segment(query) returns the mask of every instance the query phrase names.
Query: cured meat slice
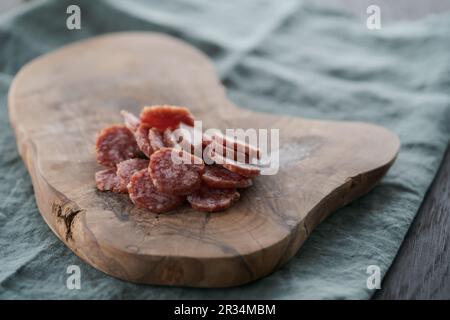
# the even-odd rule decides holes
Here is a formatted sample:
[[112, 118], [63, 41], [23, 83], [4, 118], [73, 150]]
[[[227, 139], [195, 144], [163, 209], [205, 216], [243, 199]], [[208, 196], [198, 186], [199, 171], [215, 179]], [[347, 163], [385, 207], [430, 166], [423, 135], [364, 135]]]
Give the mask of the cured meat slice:
[[184, 123], [193, 126], [194, 124], [194, 118], [190, 111], [185, 107], [165, 105], [159, 106], [150, 106], [144, 107], [140, 115], [141, 124], [145, 124], [149, 127], [159, 129], [157, 130], [163, 131], [166, 129], [174, 129], [178, 127], [180, 123]]
[[205, 167], [203, 160], [188, 153], [182, 150], [178, 150], [171, 148], [163, 148], [153, 154], [150, 159], [149, 169], [150, 175], [157, 190], [163, 193], [177, 195], [186, 195], [198, 189], [201, 184], [201, 175], [204, 173]]
[[259, 167], [249, 164], [242, 163], [229, 159], [226, 158], [216, 153], [212, 152], [210, 155], [211, 159], [218, 164], [222, 165], [224, 168], [230, 171], [241, 175], [247, 177], [254, 177], [260, 175], [260, 173], [261, 169]]
[[150, 144], [149, 137], [149, 128], [145, 126], [141, 125], [140, 125], [136, 131], [134, 133], [135, 139], [137, 144], [139, 148], [144, 154], [146, 156], [149, 158], [153, 152], [153, 150]]
[[153, 152], [165, 147], [163, 139], [163, 136], [159, 130], [153, 128], [148, 131], [148, 136], [150, 145], [153, 150]]
[[249, 155], [242, 152], [236, 151], [232, 149], [225, 147], [222, 145], [214, 141], [206, 146], [206, 154], [212, 154], [214, 153], [231, 160], [237, 161], [242, 163], [246, 163], [248, 164], [252, 162], [250, 161], [256, 161], [258, 160], [254, 158], [252, 159], [251, 160]]
[[[164, 142], [167, 147], [174, 147], [178, 145], [184, 150], [191, 153], [201, 157], [201, 153], [204, 147], [206, 147], [211, 141], [208, 136], [204, 135], [200, 130], [196, 129], [192, 126], [181, 123], [179, 128], [175, 130], [167, 129], [164, 132], [163, 137]], [[197, 137], [201, 137], [200, 139]]]
[[207, 186], [202, 186], [200, 189], [192, 194], [188, 195], [187, 199], [193, 208], [200, 211], [211, 212], [215, 212], [224, 210], [228, 208], [235, 202], [240, 198], [240, 194], [234, 189], [217, 189], [211, 188]]
[[228, 170], [235, 173], [242, 175], [246, 177], [255, 177], [260, 175], [260, 168], [256, 166], [248, 164], [245, 164], [233, 161], [227, 161], [226, 163], [222, 164], [223, 167]]
[[163, 133], [163, 141], [166, 147], [175, 147], [178, 143], [171, 129], [165, 129]]
[[128, 190], [131, 201], [138, 207], [148, 209], [153, 212], [158, 213], [168, 212], [173, 210], [180, 206], [184, 201], [186, 197], [164, 194], [157, 191], [154, 185], [147, 169], [143, 169], [133, 174], [128, 185]]
[[228, 161], [222, 165], [222, 166], [232, 172], [248, 177], [255, 177], [260, 175], [260, 171], [261, 171], [259, 167], [248, 164], [239, 163], [234, 161]]
[[[200, 130], [192, 126], [188, 125], [182, 123], [176, 132], [180, 135], [179, 139], [180, 141], [179, 143], [185, 151], [187, 151], [198, 156], [201, 156], [201, 153], [204, 147], [206, 147], [211, 141], [208, 136], [204, 135]], [[198, 152], [199, 154], [194, 153]]]
[[138, 128], [140, 124], [140, 121], [138, 117], [131, 113], [125, 110], [122, 110], [121, 113], [122, 117], [123, 115], [125, 125], [130, 131], [135, 132]]
[[135, 158], [140, 154], [140, 152], [134, 136], [129, 129], [122, 125], [113, 125], [102, 130], [98, 136], [96, 142], [97, 162], [107, 167], [115, 167], [117, 163], [121, 162], [128, 159]]
[[[101, 131], [96, 140], [97, 161], [108, 169], [96, 172], [95, 177], [97, 188], [102, 191], [112, 191], [118, 193], [128, 193], [131, 200], [136, 206], [158, 213], [171, 211], [181, 205], [187, 199], [193, 208], [200, 211], [213, 212], [225, 210], [240, 198], [238, 189], [252, 186], [252, 178], [260, 174], [262, 169], [270, 159], [264, 159], [260, 149], [246, 141], [253, 141], [254, 137], [246, 134], [253, 132], [232, 131], [227, 130], [227, 136], [219, 130], [209, 130], [203, 133], [200, 127], [194, 125], [194, 117], [188, 109], [180, 106], [162, 105], [143, 107], [139, 117], [125, 110], [120, 111], [125, 125], [114, 125]], [[145, 154], [149, 159], [143, 159]]]
[[120, 188], [122, 192], [127, 192], [127, 186], [130, 181], [131, 177], [135, 172], [148, 168], [149, 160], [136, 158], [135, 159], [131, 159], [123, 161], [117, 164], [117, 169], [116, 173], [119, 179], [120, 183]]
[[223, 134], [217, 131], [210, 135], [207, 135], [209, 139], [213, 141], [218, 144], [222, 145], [227, 148], [233, 149], [237, 152], [244, 153], [251, 159], [260, 159], [262, 154], [260, 149], [247, 143], [233, 138]]
[[[146, 125], [141, 125], [140, 119], [133, 114], [122, 109], [121, 113], [124, 118], [125, 125], [129, 130], [133, 132], [139, 149], [143, 152], [145, 156], [149, 157], [154, 151], [164, 146], [162, 140], [161, 134], [157, 135], [159, 133], [156, 129], [151, 129]], [[159, 141], [155, 140], [159, 138]]]
[[222, 167], [217, 165], [211, 166], [205, 166], [205, 172], [202, 176], [203, 183], [208, 186], [214, 188], [244, 188], [248, 187], [252, 185], [252, 181], [251, 179], [230, 171]]
[[110, 191], [118, 193], [120, 193], [124, 192], [122, 188], [121, 187], [120, 181], [116, 173], [113, 169], [104, 169], [106, 170], [102, 170], [95, 173], [95, 178], [97, 189], [101, 191]]

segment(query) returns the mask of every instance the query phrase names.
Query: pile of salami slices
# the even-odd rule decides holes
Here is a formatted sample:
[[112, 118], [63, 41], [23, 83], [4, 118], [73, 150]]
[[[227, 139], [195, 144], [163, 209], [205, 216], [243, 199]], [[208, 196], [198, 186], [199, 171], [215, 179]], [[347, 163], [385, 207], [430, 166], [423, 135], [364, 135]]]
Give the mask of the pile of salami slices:
[[[252, 185], [252, 178], [260, 174], [260, 167], [250, 164], [250, 159], [259, 157], [259, 150], [249, 145], [232, 141], [219, 133], [211, 135], [200, 134], [201, 138], [194, 140], [194, 117], [187, 108], [175, 106], [152, 106], [143, 108], [139, 117], [127, 111], [121, 111], [125, 125], [113, 125], [102, 130], [99, 134], [96, 142], [97, 162], [107, 168], [95, 173], [95, 179], [98, 190], [119, 193], [128, 193], [131, 200], [136, 206], [158, 213], [168, 212], [177, 208], [187, 201], [197, 211], [214, 212], [227, 209], [241, 197], [237, 189], [246, 188]], [[201, 157], [194, 152], [200, 149]], [[205, 154], [208, 158], [205, 164]], [[229, 152], [231, 148], [235, 152]]]

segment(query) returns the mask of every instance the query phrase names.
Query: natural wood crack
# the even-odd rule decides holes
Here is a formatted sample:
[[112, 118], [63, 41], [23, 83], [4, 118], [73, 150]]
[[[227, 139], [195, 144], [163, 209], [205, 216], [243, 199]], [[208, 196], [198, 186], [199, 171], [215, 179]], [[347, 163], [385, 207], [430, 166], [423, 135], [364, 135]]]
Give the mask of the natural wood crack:
[[63, 202], [55, 201], [52, 205], [52, 211], [56, 216], [57, 218], [62, 219], [65, 226], [65, 234], [64, 236], [67, 242], [72, 239], [72, 230], [74, 218], [81, 212], [83, 211], [82, 209], [70, 202]]

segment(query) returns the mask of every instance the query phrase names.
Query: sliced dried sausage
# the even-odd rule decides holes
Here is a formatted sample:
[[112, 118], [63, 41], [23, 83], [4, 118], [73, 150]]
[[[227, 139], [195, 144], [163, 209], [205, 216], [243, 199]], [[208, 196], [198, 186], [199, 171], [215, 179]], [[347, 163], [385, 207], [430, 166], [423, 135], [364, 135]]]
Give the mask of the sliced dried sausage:
[[149, 158], [153, 152], [153, 150], [150, 144], [149, 137], [149, 128], [145, 126], [141, 125], [140, 125], [136, 131], [134, 133], [135, 139], [139, 148], [142, 152], [146, 156]]
[[222, 164], [223, 167], [228, 170], [235, 173], [242, 175], [246, 177], [254, 177], [259, 176], [261, 171], [259, 167], [253, 165], [240, 163], [239, 162], [231, 161], [227, 161], [226, 163]]
[[96, 142], [97, 162], [107, 167], [115, 167], [117, 163], [129, 159], [138, 157], [140, 153], [137, 143], [131, 131], [122, 125], [113, 125], [102, 130], [98, 136]]
[[204, 147], [206, 147], [211, 141], [208, 137], [201, 132], [201, 130], [192, 126], [181, 123], [179, 128], [174, 132], [178, 135], [177, 137], [181, 146], [184, 150], [196, 155], [200, 157]]
[[151, 128], [148, 132], [148, 137], [150, 145], [154, 152], [160, 149], [165, 147], [163, 139], [163, 136], [160, 131], [154, 128]]
[[226, 169], [230, 171], [241, 175], [249, 178], [254, 177], [260, 175], [261, 169], [257, 166], [249, 164], [242, 163], [229, 159], [226, 158], [216, 153], [212, 152], [210, 156], [212, 160], [216, 163], [221, 165]]
[[248, 164], [252, 162], [250, 161], [259, 161], [256, 159], [250, 159], [249, 155], [246, 154], [242, 152], [236, 151], [230, 148], [225, 147], [222, 145], [214, 141], [214, 142], [208, 144], [205, 149], [205, 155], [209, 155], [214, 153], [231, 160], [237, 161], [242, 163], [246, 163]]
[[[118, 193], [128, 193], [131, 200], [137, 207], [145, 208], [157, 213], [167, 212], [175, 209], [187, 199], [193, 208], [200, 211], [213, 212], [225, 210], [241, 197], [237, 189], [252, 186], [252, 178], [260, 174], [260, 165], [264, 165], [261, 150], [246, 142], [247, 138], [241, 138], [241, 131], [235, 131], [235, 136], [222, 134], [219, 130], [213, 130], [202, 133], [199, 127], [194, 126], [194, 117], [186, 107], [163, 105], [143, 107], [139, 117], [125, 110], [121, 111], [125, 125], [114, 125], [101, 131], [96, 140], [97, 161], [108, 168], [95, 174], [97, 188], [102, 191], [112, 191]], [[145, 155], [150, 159], [142, 159]], [[212, 165], [205, 167], [205, 163]]]
[[144, 159], [134, 158], [136, 159], [131, 159], [120, 162], [117, 166], [117, 171], [116, 173], [119, 179], [120, 183], [120, 188], [123, 192], [127, 192], [127, 186], [130, 181], [131, 177], [135, 172], [139, 171], [148, 167], [149, 161], [150, 160]]
[[171, 211], [180, 206], [184, 201], [186, 197], [165, 194], [158, 192], [154, 185], [147, 169], [144, 169], [133, 174], [128, 185], [128, 190], [131, 201], [138, 207], [148, 209], [153, 212], [160, 213]]
[[235, 202], [240, 198], [240, 194], [234, 189], [217, 189], [211, 188], [207, 186], [202, 186], [200, 189], [192, 194], [188, 195], [187, 199], [193, 208], [200, 211], [211, 212], [215, 212], [224, 210], [228, 208]]
[[95, 178], [97, 189], [101, 191], [110, 191], [118, 193], [120, 193], [124, 192], [122, 188], [121, 187], [120, 181], [116, 173], [113, 169], [104, 169], [106, 170], [102, 170], [95, 173]]
[[163, 133], [163, 141], [166, 147], [175, 147], [178, 143], [171, 129], [165, 129]]
[[130, 131], [135, 132], [138, 128], [140, 124], [140, 121], [138, 117], [131, 113], [125, 110], [122, 110], [121, 113], [122, 117], [123, 115], [125, 125]]
[[178, 129], [175, 130], [167, 129], [164, 132], [163, 137], [164, 142], [167, 147], [173, 147], [178, 145], [184, 150], [191, 153], [201, 157], [202, 152], [204, 147], [206, 147], [212, 141], [199, 130], [189, 125], [181, 123]]
[[198, 189], [201, 184], [201, 176], [205, 170], [205, 166], [203, 160], [188, 153], [182, 150], [178, 150], [171, 148], [163, 148], [151, 155], [149, 169], [150, 175], [157, 190], [163, 193], [178, 195], [186, 195]]
[[215, 131], [210, 135], [205, 134], [208, 138], [216, 143], [228, 148], [232, 149], [237, 152], [245, 153], [250, 159], [260, 159], [262, 155], [261, 151], [258, 147], [254, 146], [242, 141], [237, 140], [230, 136], [224, 135], [219, 131]]
[[159, 106], [150, 106], [144, 107], [140, 115], [141, 124], [145, 124], [149, 127], [159, 129], [157, 130], [163, 131], [167, 129], [176, 129], [180, 123], [184, 123], [193, 126], [194, 124], [194, 118], [190, 111], [185, 107], [165, 105]]
[[248, 187], [252, 185], [252, 180], [246, 177], [230, 171], [220, 166], [215, 165], [205, 167], [205, 172], [202, 176], [203, 183], [208, 186], [214, 188], [244, 188]]

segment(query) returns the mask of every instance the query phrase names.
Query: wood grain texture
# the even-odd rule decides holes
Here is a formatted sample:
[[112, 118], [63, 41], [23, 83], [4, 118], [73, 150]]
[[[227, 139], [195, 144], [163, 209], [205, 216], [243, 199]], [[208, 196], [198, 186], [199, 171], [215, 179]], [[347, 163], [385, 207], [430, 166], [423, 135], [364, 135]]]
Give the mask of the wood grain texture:
[[[9, 96], [10, 118], [16, 134], [19, 151], [31, 175], [39, 209], [51, 229], [80, 257], [95, 267], [111, 275], [135, 282], [158, 284], [209, 287], [221, 287], [237, 285], [258, 279], [284, 265], [297, 251], [314, 228], [333, 211], [371, 190], [393, 163], [399, 148], [399, 141], [396, 135], [386, 129], [366, 123], [319, 121], [257, 113], [236, 107], [228, 100], [210, 61], [197, 50], [176, 39], [152, 33], [120, 33], [95, 38], [69, 46], [39, 58], [24, 67], [13, 81]], [[187, 105], [206, 128], [280, 128], [280, 170], [277, 175], [257, 177], [253, 186], [241, 194], [241, 200], [232, 208], [222, 213], [208, 214], [197, 212], [187, 206], [171, 214], [155, 214], [135, 208], [125, 195], [97, 192], [93, 174], [100, 168], [95, 162], [94, 145], [96, 133], [103, 127], [122, 121], [118, 111], [124, 108], [136, 112], [145, 104], [164, 104]]]

